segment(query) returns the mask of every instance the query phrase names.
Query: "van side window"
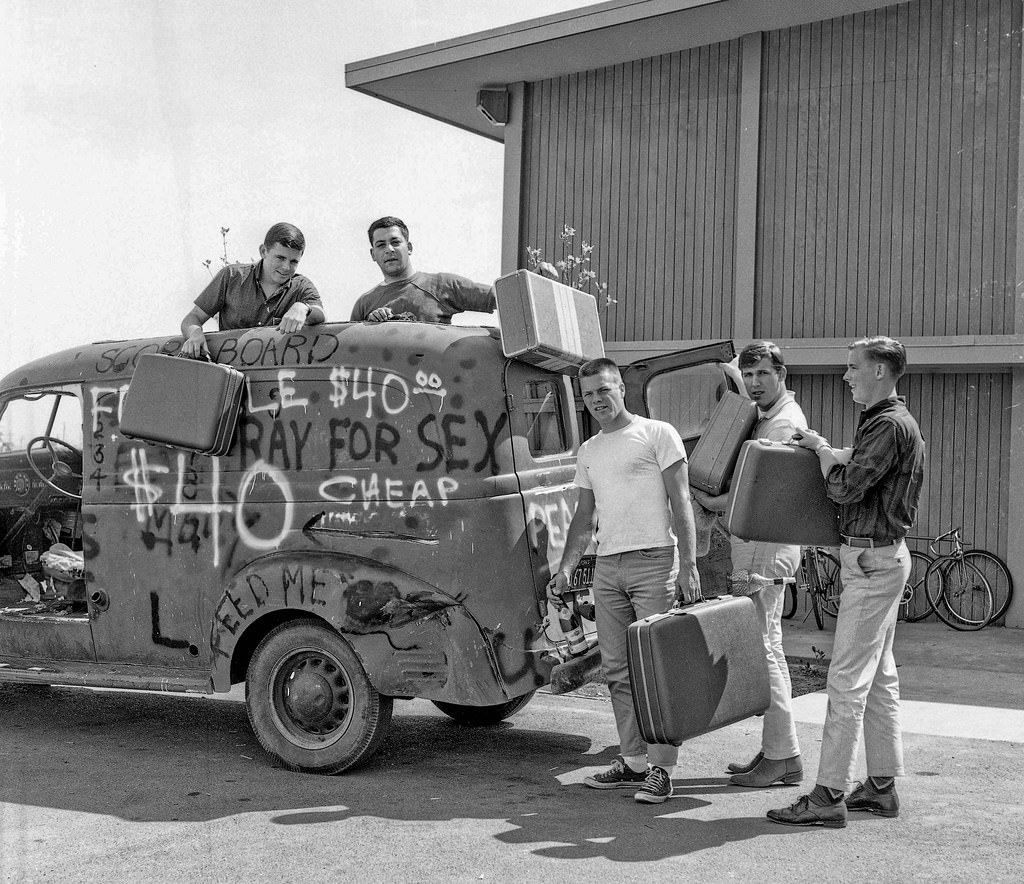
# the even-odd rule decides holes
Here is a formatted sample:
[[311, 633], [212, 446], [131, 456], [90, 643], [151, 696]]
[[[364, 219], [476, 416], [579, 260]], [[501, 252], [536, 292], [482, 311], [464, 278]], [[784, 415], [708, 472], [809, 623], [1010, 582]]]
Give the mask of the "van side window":
[[704, 363], [664, 372], [655, 376], [648, 381], [645, 392], [650, 417], [671, 423], [678, 431], [684, 442], [697, 439], [706, 428], [715, 405], [728, 388], [722, 368], [718, 363]]
[[525, 383], [523, 408], [525, 413], [527, 430], [526, 436], [532, 457], [539, 457], [564, 453], [569, 447], [566, 425], [558, 384], [552, 380], [530, 380]]

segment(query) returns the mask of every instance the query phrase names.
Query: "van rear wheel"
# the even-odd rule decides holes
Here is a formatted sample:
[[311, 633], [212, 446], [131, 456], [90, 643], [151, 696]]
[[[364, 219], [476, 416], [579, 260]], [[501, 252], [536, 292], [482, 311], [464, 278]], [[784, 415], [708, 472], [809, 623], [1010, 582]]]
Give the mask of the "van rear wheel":
[[282, 624], [267, 634], [258, 646], [249, 664], [246, 681], [246, 705], [252, 727], [262, 747], [289, 769], [312, 773], [337, 774], [368, 759], [379, 747], [390, 724], [393, 701], [373, 688], [357, 656], [344, 638], [318, 623], [306, 620]]
[[533, 697], [536, 691], [531, 691], [505, 703], [486, 706], [473, 706], [456, 704], [439, 701], [432, 701], [437, 708], [458, 723], [465, 726], [484, 726], [496, 724], [511, 716], [522, 709]]

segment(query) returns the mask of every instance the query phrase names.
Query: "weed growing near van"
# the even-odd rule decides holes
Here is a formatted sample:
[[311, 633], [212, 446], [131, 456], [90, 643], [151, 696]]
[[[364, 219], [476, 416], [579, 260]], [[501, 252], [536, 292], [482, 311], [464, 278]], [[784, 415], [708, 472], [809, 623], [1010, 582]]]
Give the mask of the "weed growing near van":
[[[227, 252], [227, 238], [230, 228], [225, 227], [221, 227], [220, 232], [222, 240], [222, 253], [219, 260], [223, 267], [235, 262], [229, 260]], [[205, 259], [202, 263], [207, 270], [211, 277], [214, 275], [211, 267], [212, 263], [212, 259]]]
[[608, 284], [599, 280], [596, 272], [590, 267], [593, 245], [581, 237], [579, 255], [575, 254], [574, 241], [576, 234], [576, 229], [564, 223], [559, 238], [562, 243], [563, 251], [568, 252], [564, 258], [551, 262], [542, 260], [542, 249], [529, 246], [526, 248], [530, 269], [540, 274], [564, 283], [582, 291], [588, 291], [597, 296], [599, 305], [603, 302], [603, 306], [607, 307], [618, 301], [608, 293]]

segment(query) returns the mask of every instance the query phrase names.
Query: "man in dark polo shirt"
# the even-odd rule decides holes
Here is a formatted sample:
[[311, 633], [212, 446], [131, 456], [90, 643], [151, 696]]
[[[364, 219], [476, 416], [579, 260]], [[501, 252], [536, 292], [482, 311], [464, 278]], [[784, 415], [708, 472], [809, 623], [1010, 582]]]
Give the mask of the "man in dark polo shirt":
[[[798, 444], [817, 453], [828, 496], [840, 506], [842, 593], [827, 684], [828, 703], [815, 789], [789, 807], [768, 811], [769, 820], [795, 826], [845, 827], [848, 811], [865, 811], [892, 818], [900, 813], [894, 778], [904, 774], [899, 712], [899, 682], [892, 650], [898, 607], [912, 566], [904, 539], [916, 518], [923, 478], [925, 447], [918, 425], [895, 388], [906, 367], [906, 350], [900, 342], [886, 337], [868, 337], [850, 344], [845, 381], [849, 384], [853, 400], [862, 407], [852, 449], [835, 450], [815, 431], [801, 430]], [[865, 745], [867, 776], [847, 797], [862, 735]]]
[[194, 306], [182, 320], [181, 329], [184, 340], [180, 353], [189, 357], [210, 357], [202, 327], [212, 316], [217, 315], [220, 330], [265, 326], [277, 323], [278, 332], [286, 335], [307, 326], [324, 322], [324, 314], [319, 294], [311, 281], [295, 271], [304, 251], [305, 241], [302, 232], [294, 225], [282, 222], [270, 227], [259, 250], [261, 259], [254, 264], [231, 264], [222, 268], [194, 302]]

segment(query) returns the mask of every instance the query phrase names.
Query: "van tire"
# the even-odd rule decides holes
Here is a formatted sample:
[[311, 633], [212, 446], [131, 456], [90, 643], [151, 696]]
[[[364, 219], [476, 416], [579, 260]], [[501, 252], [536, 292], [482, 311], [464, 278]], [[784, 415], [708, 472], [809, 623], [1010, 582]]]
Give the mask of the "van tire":
[[536, 691], [531, 691], [505, 703], [486, 706], [478, 706], [462, 705], [439, 701], [432, 701], [437, 708], [461, 725], [475, 727], [493, 725], [499, 723], [522, 709], [533, 697]]
[[264, 636], [251, 659], [246, 676], [246, 706], [253, 730], [262, 747], [290, 770], [334, 775], [367, 760], [379, 748], [391, 721], [393, 699], [380, 694], [370, 682], [356, 654], [345, 639], [332, 630], [308, 619], [283, 623]]

